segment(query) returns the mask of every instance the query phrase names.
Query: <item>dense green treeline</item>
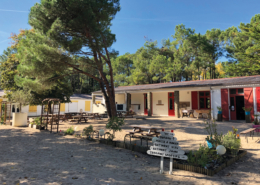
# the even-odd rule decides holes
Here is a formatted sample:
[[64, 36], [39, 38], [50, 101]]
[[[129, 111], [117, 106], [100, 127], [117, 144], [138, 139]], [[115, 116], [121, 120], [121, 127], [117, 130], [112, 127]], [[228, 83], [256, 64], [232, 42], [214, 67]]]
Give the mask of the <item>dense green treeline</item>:
[[[116, 86], [158, 83], [167, 82], [197, 80], [221, 78], [240, 76], [260, 75], [259, 51], [260, 31], [260, 15], [255, 15], [248, 24], [241, 23], [238, 27], [231, 27], [225, 30], [215, 29], [208, 30], [204, 35], [196, 33], [194, 29], [187, 28], [182, 24], [176, 26], [174, 35], [172, 35], [172, 41], [165, 39], [162, 40], [162, 47], [159, 47], [157, 41], [149, 41], [145, 42], [144, 46], [139, 49], [133, 54], [127, 53], [123, 55], [113, 58], [112, 63], [114, 71], [114, 78]], [[221, 62], [222, 59], [227, 60]]]

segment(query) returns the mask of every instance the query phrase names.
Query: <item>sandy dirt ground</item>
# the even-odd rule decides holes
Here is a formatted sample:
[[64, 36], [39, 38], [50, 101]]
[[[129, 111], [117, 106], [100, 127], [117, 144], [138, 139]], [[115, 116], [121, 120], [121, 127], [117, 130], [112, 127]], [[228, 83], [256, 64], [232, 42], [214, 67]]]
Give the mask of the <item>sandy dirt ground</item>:
[[[204, 184], [260, 184], [260, 135], [253, 138], [248, 138], [248, 144], [243, 136], [242, 139], [242, 148], [247, 150], [248, 154], [233, 165], [226, 168], [212, 177], [196, 173], [179, 170], [174, 170], [172, 175], [168, 175], [169, 165], [169, 160], [165, 160], [164, 166], [165, 174], [159, 174], [159, 168], [160, 158], [155, 157], [105, 145], [76, 138], [72, 136], [62, 136], [45, 131], [41, 131], [29, 128], [14, 128], [10, 126], [0, 126], [0, 184], [68, 184], [102, 184], [106, 185], [117, 184]], [[116, 133], [116, 140], [123, 140], [125, 134], [125, 130], [132, 130], [131, 124], [150, 125], [161, 127], [168, 131], [173, 129], [182, 149], [186, 151], [197, 149], [199, 145], [204, 143], [207, 135], [205, 130], [203, 120], [198, 120], [186, 118], [177, 120], [169, 117], [159, 118], [154, 117], [144, 120], [136, 120], [133, 118], [128, 118], [122, 132]], [[83, 128], [92, 124], [96, 130], [105, 129], [106, 119], [99, 121], [95, 120], [80, 124], [65, 122], [61, 123], [60, 127], [61, 131], [72, 126], [77, 129], [77, 133], [81, 133]], [[234, 122], [222, 122], [218, 124], [218, 130], [224, 134], [234, 126], [241, 131], [251, 127], [250, 124]]]

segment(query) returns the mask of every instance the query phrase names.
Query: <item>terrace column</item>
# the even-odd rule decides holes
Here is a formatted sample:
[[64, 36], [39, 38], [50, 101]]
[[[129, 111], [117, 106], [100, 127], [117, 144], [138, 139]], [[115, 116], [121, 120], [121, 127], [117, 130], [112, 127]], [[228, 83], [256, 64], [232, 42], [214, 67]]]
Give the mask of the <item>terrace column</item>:
[[174, 91], [174, 104], [175, 116], [176, 118], [180, 118], [179, 103], [179, 91]]
[[147, 94], [147, 100], [148, 112], [148, 116], [152, 116], [152, 94], [153, 93], [149, 92]]
[[129, 93], [126, 94], [127, 99], [126, 104], [126, 111], [129, 111], [131, 107], [131, 94]]

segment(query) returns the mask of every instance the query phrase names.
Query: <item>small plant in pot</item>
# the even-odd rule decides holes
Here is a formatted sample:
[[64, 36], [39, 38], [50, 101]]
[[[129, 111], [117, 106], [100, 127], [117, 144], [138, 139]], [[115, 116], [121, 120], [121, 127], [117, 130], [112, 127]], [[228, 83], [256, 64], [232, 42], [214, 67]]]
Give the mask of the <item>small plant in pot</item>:
[[222, 110], [221, 106], [217, 106], [218, 112], [218, 114], [222, 114]]
[[248, 108], [243, 107], [242, 109], [245, 111], [245, 115], [250, 115], [250, 113], [252, 109], [252, 107], [248, 107]]
[[214, 119], [213, 121], [212, 121], [210, 121], [206, 122], [205, 130], [208, 132], [209, 136], [207, 136], [206, 140], [209, 148], [215, 148], [219, 145], [221, 145], [223, 136], [222, 132], [221, 134], [218, 134], [217, 129], [217, 125]]
[[35, 129], [39, 129], [41, 125], [40, 121], [40, 117], [38, 117], [34, 119], [33, 124], [33, 128]]

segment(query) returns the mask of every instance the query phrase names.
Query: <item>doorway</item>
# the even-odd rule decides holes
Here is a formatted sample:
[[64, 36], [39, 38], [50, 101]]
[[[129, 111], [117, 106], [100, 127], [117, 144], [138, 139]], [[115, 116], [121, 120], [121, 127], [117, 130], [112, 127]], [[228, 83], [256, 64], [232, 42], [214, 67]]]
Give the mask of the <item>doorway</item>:
[[244, 107], [244, 96], [237, 96], [235, 97], [236, 99], [236, 119], [239, 120], [245, 120], [245, 111], [241, 108]]
[[169, 92], [168, 95], [168, 115], [171, 116], [175, 116], [174, 103], [174, 92]]
[[231, 120], [245, 120], [245, 112], [242, 108], [245, 106], [244, 95], [244, 89], [230, 89], [230, 108], [229, 106], [230, 112]]

